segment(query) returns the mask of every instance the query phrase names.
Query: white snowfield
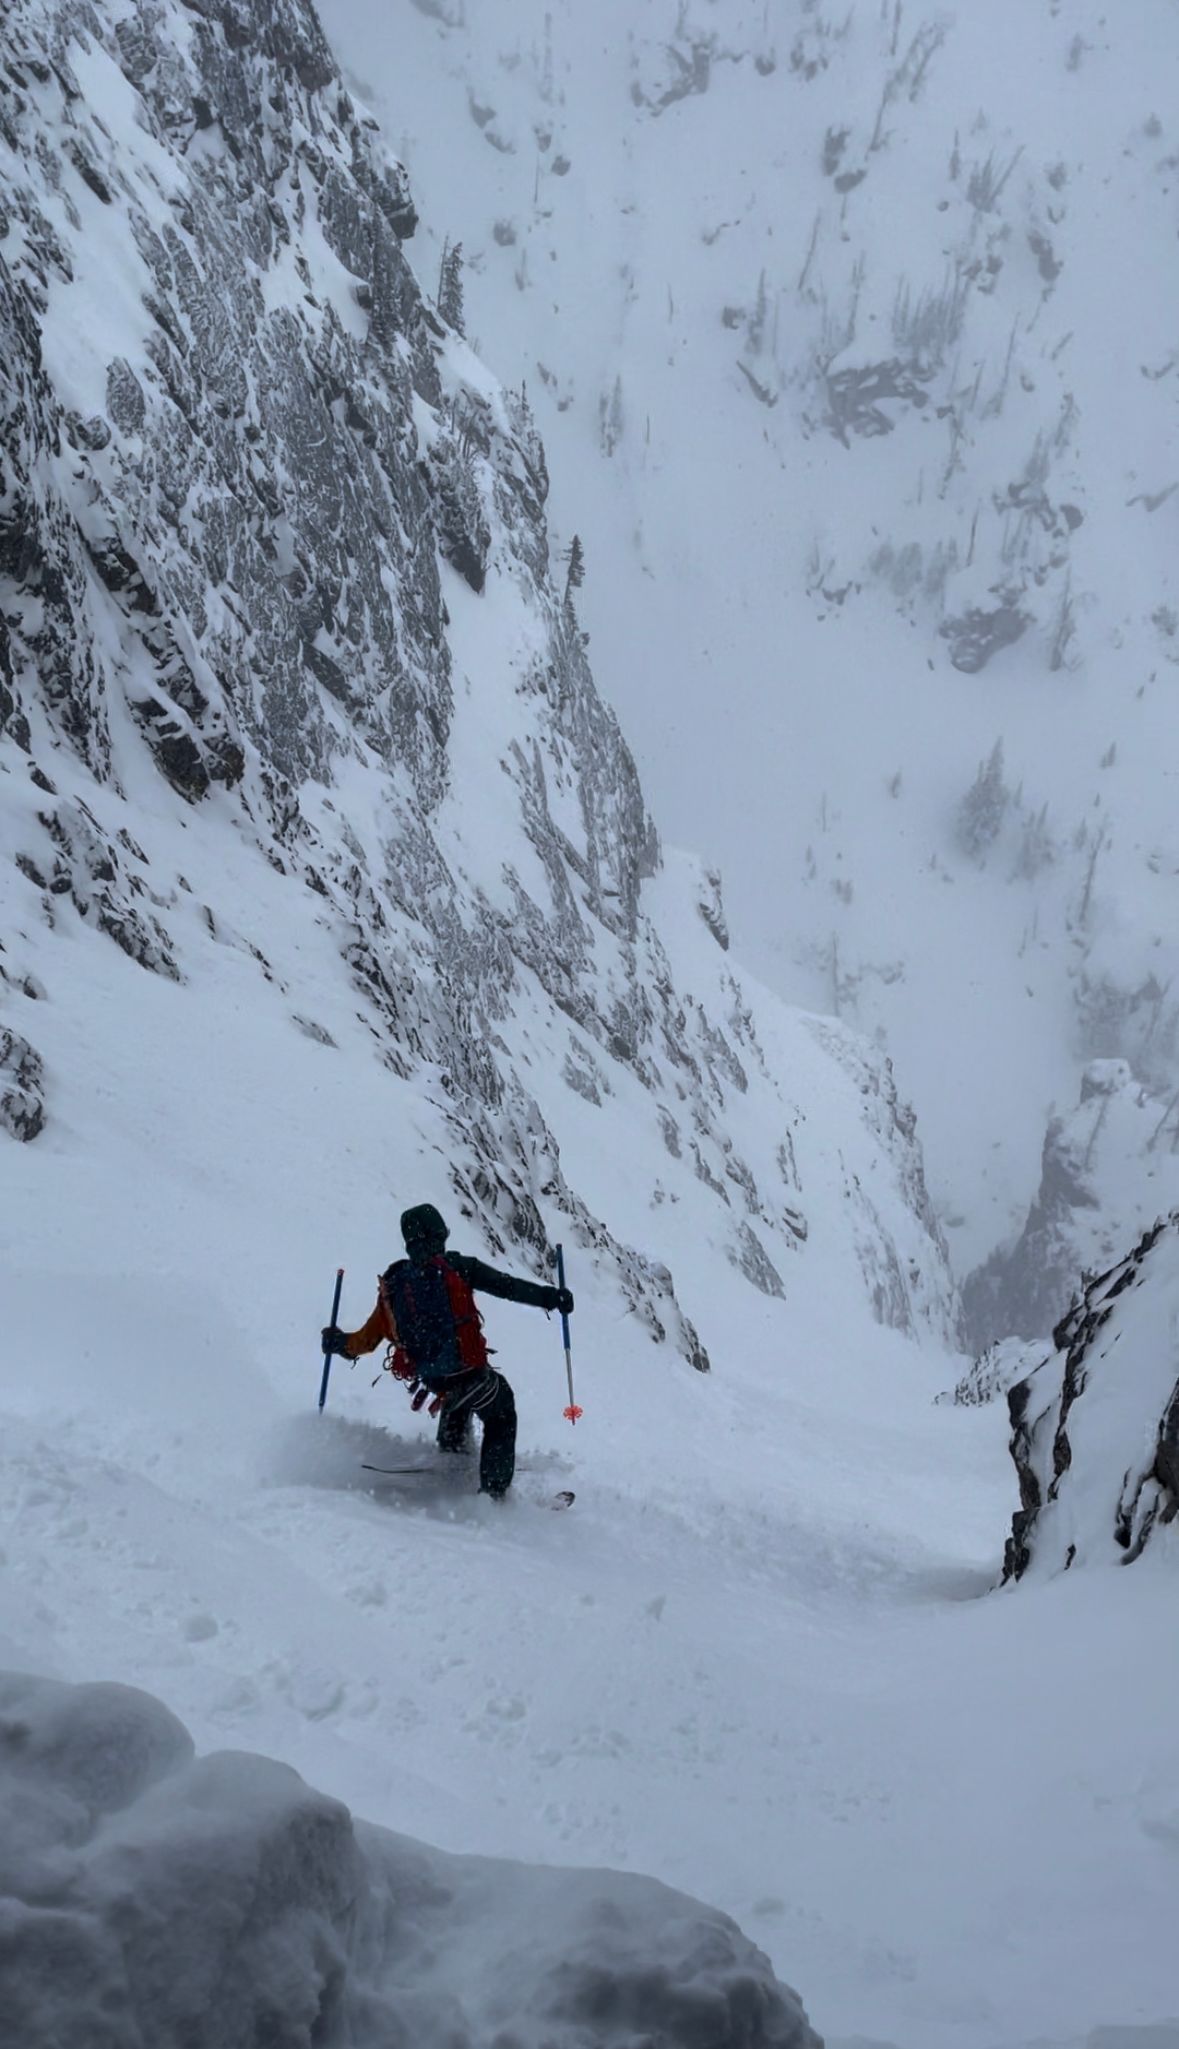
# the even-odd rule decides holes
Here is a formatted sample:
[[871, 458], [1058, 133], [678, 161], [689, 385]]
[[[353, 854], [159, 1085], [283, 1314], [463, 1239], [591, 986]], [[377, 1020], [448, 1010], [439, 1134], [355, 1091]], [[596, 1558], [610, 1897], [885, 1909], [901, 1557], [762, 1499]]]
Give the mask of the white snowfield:
[[344, 1805], [310, 1790], [289, 1767], [236, 1750], [195, 1759], [188, 1731], [150, 1695], [119, 1685], [76, 1686], [0, 1673], [0, 1884], [5, 1895], [0, 1970], [5, 2039], [26, 2049], [142, 2049], [254, 2049], [262, 2043], [453, 2049], [574, 2049], [585, 2043], [627, 2049], [638, 2040], [739, 2049], [820, 2049], [793, 1993], [775, 1982], [765, 1959], [725, 1918], [649, 1880], [621, 1873], [541, 1870], [499, 1860], [453, 1857], [352, 1819]]

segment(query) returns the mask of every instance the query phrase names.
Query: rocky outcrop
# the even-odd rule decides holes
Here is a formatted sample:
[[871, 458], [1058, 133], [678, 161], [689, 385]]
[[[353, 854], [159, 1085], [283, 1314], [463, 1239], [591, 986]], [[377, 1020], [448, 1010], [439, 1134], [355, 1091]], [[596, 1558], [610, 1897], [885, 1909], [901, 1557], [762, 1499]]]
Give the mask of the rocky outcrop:
[[1012, 1334], [1030, 1341], [1045, 1340], [1073, 1297], [1079, 1275], [1102, 1270], [1160, 1211], [1179, 1201], [1179, 1154], [1175, 1150], [1175, 1105], [1157, 1100], [1135, 1077], [1125, 1060], [1093, 1060], [1083, 1072], [1078, 1105], [1068, 1115], [1051, 1118], [1044, 1138], [1040, 1185], [1021, 1231], [1013, 1243], [999, 1248], [962, 1284], [963, 1316], [966, 1341], [978, 1351]]
[[940, 636], [948, 642], [950, 660], [955, 668], [968, 675], [980, 672], [996, 653], [1018, 641], [1032, 622], [1031, 615], [1021, 607], [1013, 593], [998, 592], [998, 602], [987, 608], [973, 607], [957, 617], [947, 618], [939, 628]]
[[[404, 181], [337, 80], [313, 11], [296, 0], [257, 6], [207, 1], [192, 14], [161, 4], [115, 22], [114, 10], [77, 0], [25, 3], [7, 11], [9, 73], [3, 136], [12, 154], [7, 236], [0, 243], [0, 334], [4, 356], [0, 568], [12, 580], [8, 616], [16, 714], [27, 720], [30, 671], [60, 727], [101, 777], [111, 773], [111, 706], [124, 701], [164, 774], [189, 801], [241, 781], [248, 746], [286, 780], [330, 772], [333, 758], [365, 741], [408, 764], [423, 797], [443, 786], [450, 683], [433, 535], [441, 503], [406, 420], [415, 394], [437, 404], [441, 388], [425, 311], [400, 247], [406, 223]], [[104, 314], [93, 361], [77, 367], [68, 392], [58, 329]], [[104, 91], [147, 131], [139, 152], [89, 110]], [[92, 272], [113, 259], [121, 285], [106, 308], [92, 303]], [[150, 167], [164, 161], [174, 182], [166, 199]], [[348, 706], [349, 732], [332, 717], [332, 698]]]
[[1012, 1449], [1019, 1479], [1021, 1504], [1006, 1545], [1003, 1579], [1018, 1579], [1033, 1568], [1050, 1574], [1080, 1564], [1136, 1560], [1157, 1529], [1179, 1514], [1179, 1215], [1178, 1211], [1146, 1232], [1131, 1254], [1085, 1286], [1081, 1297], [1054, 1331], [1055, 1352], [1008, 1393]]
[[44, 1124], [44, 1072], [41, 1057], [23, 1036], [6, 1027], [0, 1027], [0, 1126], [12, 1137], [27, 1143], [38, 1136]]

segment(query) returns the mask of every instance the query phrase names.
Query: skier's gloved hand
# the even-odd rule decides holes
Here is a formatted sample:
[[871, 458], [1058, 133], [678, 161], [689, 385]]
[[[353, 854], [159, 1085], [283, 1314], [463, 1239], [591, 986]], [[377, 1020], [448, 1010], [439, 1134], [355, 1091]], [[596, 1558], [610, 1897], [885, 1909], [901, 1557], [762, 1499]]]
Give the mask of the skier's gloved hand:
[[559, 1288], [554, 1290], [555, 1301], [553, 1306], [564, 1315], [572, 1314], [574, 1307], [574, 1298], [572, 1292], [567, 1288]]
[[322, 1351], [325, 1357], [335, 1356], [348, 1357], [346, 1335], [335, 1326], [324, 1327], [321, 1336]]

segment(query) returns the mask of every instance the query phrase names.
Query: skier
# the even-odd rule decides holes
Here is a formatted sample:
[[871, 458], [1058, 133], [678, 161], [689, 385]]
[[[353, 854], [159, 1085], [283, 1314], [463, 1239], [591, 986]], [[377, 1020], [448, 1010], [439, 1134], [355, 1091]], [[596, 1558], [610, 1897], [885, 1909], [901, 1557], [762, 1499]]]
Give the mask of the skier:
[[362, 1328], [348, 1334], [331, 1325], [322, 1331], [323, 1352], [354, 1360], [386, 1342], [393, 1349], [389, 1369], [412, 1385], [415, 1408], [430, 1398], [432, 1414], [438, 1415], [438, 1449], [457, 1454], [467, 1448], [471, 1419], [477, 1414], [483, 1427], [480, 1466], [481, 1491], [499, 1499], [507, 1492], [514, 1474], [517, 1419], [513, 1392], [505, 1377], [490, 1366], [474, 1291], [568, 1315], [575, 1305], [570, 1290], [519, 1280], [469, 1255], [446, 1251], [449, 1229], [437, 1209], [425, 1203], [404, 1212], [399, 1222], [407, 1256], [393, 1263], [379, 1279], [377, 1304]]

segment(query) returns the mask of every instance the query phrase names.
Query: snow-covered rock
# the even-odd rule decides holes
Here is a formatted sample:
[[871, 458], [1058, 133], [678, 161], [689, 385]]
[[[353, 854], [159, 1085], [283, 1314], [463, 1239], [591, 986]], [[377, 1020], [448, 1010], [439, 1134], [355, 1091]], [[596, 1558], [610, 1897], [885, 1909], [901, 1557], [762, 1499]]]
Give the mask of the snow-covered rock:
[[968, 1407], [991, 1403], [1030, 1373], [1045, 1358], [1045, 1343], [1014, 1338], [996, 1341], [981, 1352], [951, 1391], [939, 1395], [936, 1400]]
[[151, 1695], [116, 1684], [77, 1685], [7, 1673], [0, 1678], [0, 2003], [7, 2038], [24, 2049], [142, 2049], [342, 2049], [349, 2043], [394, 2049], [626, 2049], [640, 2039], [680, 2049], [821, 2049], [795, 1994], [776, 1979], [766, 1959], [727, 1918], [642, 1876], [595, 1870], [566, 1871], [442, 1854], [406, 1837], [354, 1821], [346, 1806], [312, 1790], [289, 1766], [236, 1750], [198, 1757], [185, 1727]]
[[0, 1031], [0, 1125], [14, 1138], [27, 1142], [39, 1135], [44, 1119], [43, 1087], [44, 1083], [43, 1064], [38, 1053], [22, 1035], [4, 1026]]
[[1056, 1351], [1008, 1393], [1013, 1455], [1019, 1476], [1021, 1501], [1006, 1548], [1003, 1579], [1019, 1578], [1030, 1569], [1050, 1573], [1078, 1564], [1136, 1560], [1157, 1527], [1171, 1522], [1179, 1511], [1179, 1211], [1148, 1230], [1129, 1256], [1085, 1286], [1083, 1295], [1055, 1330]]
[[1045, 1340], [1073, 1298], [1082, 1276], [1104, 1270], [1159, 1213], [1179, 1203], [1179, 1099], [1161, 1100], [1137, 1080], [1125, 1060], [1107, 1059], [1091, 1061], [1082, 1075], [1079, 1102], [1069, 1114], [1050, 1119], [1043, 1144], [1040, 1188], [1015, 1241], [996, 1250], [963, 1284], [964, 1334], [980, 1349], [1011, 1333], [1030, 1341]]

